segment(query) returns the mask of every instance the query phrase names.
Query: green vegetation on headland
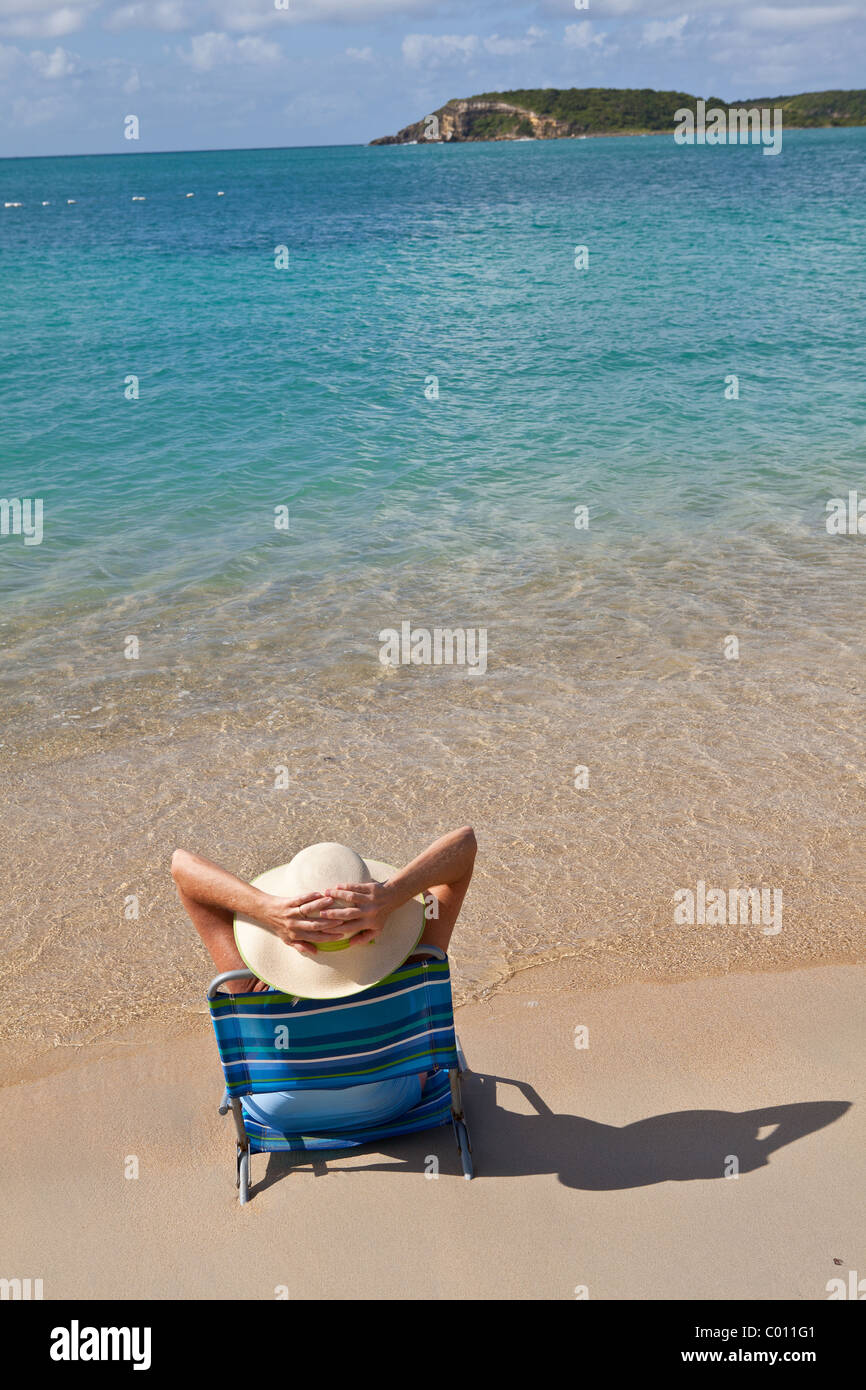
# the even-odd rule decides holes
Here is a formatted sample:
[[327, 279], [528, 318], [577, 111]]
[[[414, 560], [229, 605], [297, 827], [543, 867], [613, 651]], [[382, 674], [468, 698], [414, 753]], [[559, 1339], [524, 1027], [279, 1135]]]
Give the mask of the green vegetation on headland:
[[[467, 99], [454, 99], [395, 134], [371, 141], [374, 145], [438, 141], [481, 141], [529, 138], [578, 138], [585, 135], [673, 132], [677, 110], [687, 108], [695, 112], [698, 98], [688, 93], [645, 89], [549, 89], [484, 93]], [[713, 97], [706, 98], [706, 108], [759, 107], [781, 108], [784, 127], [866, 126], [866, 90], [809, 92], [800, 95], [753, 98], [729, 102]]]

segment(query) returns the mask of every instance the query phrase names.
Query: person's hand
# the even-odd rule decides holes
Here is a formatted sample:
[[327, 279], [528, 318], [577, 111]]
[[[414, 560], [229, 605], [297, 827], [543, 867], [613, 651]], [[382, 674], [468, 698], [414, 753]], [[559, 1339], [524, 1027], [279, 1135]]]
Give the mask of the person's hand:
[[395, 900], [393, 892], [386, 883], [372, 882], [341, 884], [328, 890], [329, 896], [338, 901], [321, 912], [321, 921], [341, 924], [343, 935], [351, 929], [353, 946], [375, 939], [382, 930], [389, 914], [399, 905]]
[[319, 913], [333, 905], [333, 894], [308, 893], [302, 896], [289, 899], [263, 894], [262, 910], [255, 917], [282, 940], [302, 954], [315, 957], [316, 953], [315, 942], [331, 943], [340, 939], [345, 933], [343, 928], [333, 923], [323, 921]]

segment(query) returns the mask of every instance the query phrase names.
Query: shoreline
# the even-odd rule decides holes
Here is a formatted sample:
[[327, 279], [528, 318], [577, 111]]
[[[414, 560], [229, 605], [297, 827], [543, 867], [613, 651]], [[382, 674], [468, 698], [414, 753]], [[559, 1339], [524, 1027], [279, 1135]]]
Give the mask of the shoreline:
[[[416, 145], [450, 145], [512, 143], [544, 143], [571, 142], [584, 139], [643, 137], [653, 136], [669, 138], [677, 132], [673, 127], [669, 131], [643, 130], [599, 131], [567, 136], [543, 136], [521, 137], [506, 135], [487, 138], [473, 138], [445, 140], [423, 140], [406, 141], [390, 140], [369, 142], [362, 148], [379, 148]], [[783, 131], [865, 129], [866, 124], [836, 125], [813, 125], [805, 126], [791, 125], [783, 123]], [[762, 143], [750, 141], [735, 141], [734, 144]], [[730, 142], [725, 141], [719, 143], [725, 145]]]
[[[787, 975], [800, 971], [866, 966], [866, 951], [854, 938], [835, 948], [825, 941], [800, 942], [800, 955], [773, 962], [768, 951], [758, 961], [749, 950], [749, 939], [755, 928], [740, 929], [733, 947], [733, 959], [722, 969], [707, 940], [703, 950], [692, 950], [687, 966], [682, 960], [682, 950], [660, 953], [653, 944], [661, 934], [654, 930], [643, 936], [630, 934], [586, 939], [584, 945], [517, 960], [499, 979], [461, 995], [459, 988], [459, 951], [452, 954], [455, 1012], [494, 1003], [502, 996], [521, 988], [525, 978], [539, 971], [560, 975], [563, 983], [555, 988], [575, 990], [591, 995], [633, 986], [648, 985], [665, 987], [736, 978]], [[21, 1049], [13, 1040], [0, 1039], [0, 1092], [68, 1074], [86, 1066], [120, 1060], [128, 1048], [145, 1048], [166, 1043], [181, 1046], [201, 1036], [200, 1019], [210, 1018], [203, 998], [210, 975], [202, 981], [200, 1003], [183, 1005], [173, 1017], [142, 1016], [108, 1036], [36, 1047], [30, 1044], [28, 1064], [22, 1066]]]

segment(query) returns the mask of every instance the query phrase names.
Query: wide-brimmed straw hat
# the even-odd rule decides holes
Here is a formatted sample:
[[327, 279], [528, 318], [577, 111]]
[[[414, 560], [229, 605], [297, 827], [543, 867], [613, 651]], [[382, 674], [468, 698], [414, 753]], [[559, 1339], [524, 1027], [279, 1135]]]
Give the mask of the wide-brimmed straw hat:
[[[280, 939], [274, 932], [247, 917], [236, 914], [234, 925], [235, 940], [243, 961], [258, 978], [280, 990], [302, 998], [327, 999], [351, 995], [374, 986], [400, 966], [421, 939], [425, 920], [423, 897], [417, 897], [391, 912], [379, 936], [354, 947], [351, 938], [360, 929], [353, 923], [346, 923], [347, 935], [330, 943], [314, 943], [317, 955], [308, 957]], [[323, 895], [338, 884], [387, 880], [397, 871], [386, 863], [361, 856], [347, 846], [334, 842], [325, 842], [304, 848], [288, 863], [261, 874], [252, 883], [262, 891], [283, 898], [295, 898], [314, 891]], [[349, 905], [336, 899], [333, 907]]]

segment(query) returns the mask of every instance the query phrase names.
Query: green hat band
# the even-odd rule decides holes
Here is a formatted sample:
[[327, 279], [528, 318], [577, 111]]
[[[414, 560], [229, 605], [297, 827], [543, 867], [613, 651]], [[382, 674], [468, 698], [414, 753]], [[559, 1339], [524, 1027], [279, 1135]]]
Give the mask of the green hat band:
[[351, 936], [334, 943], [329, 944], [323, 943], [315, 943], [317, 951], [333, 952], [348, 948], [351, 944], [354, 938]]

